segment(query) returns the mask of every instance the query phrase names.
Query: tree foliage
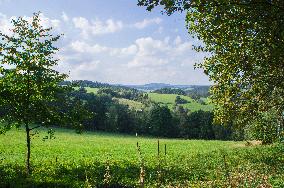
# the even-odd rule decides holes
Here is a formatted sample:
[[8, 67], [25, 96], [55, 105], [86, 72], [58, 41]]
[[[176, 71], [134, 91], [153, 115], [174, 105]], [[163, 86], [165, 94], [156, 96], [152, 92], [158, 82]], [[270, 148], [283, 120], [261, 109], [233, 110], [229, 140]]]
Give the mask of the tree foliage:
[[215, 112], [215, 120], [224, 124], [229, 122], [233, 119], [239, 125], [250, 123], [259, 120], [259, 117], [263, 112], [276, 111], [278, 118], [278, 134], [283, 128], [284, 96], [284, 1], [280, 0], [191, 0], [139, 0], [137, 5], [147, 6], [147, 10], [151, 10], [156, 6], [160, 5], [164, 6], [165, 12], [169, 15], [176, 11], [187, 11], [186, 19], [186, 23], [189, 33], [201, 40], [203, 44], [194, 48], [198, 51], [205, 52], [207, 56], [202, 64], [199, 65], [214, 83], [214, 85], [211, 89], [213, 103], [216, 105]]
[[16, 122], [19, 124], [26, 124], [37, 123], [48, 124], [50, 117], [53, 112], [52, 105], [48, 105], [57, 98], [57, 94], [64, 88], [57, 84], [68, 76], [52, 69], [53, 66], [57, 65], [58, 60], [52, 56], [59, 50], [52, 44], [58, 40], [60, 36], [53, 36], [50, 32], [51, 28], [44, 29], [40, 24], [39, 14], [34, 14], [33, 18], [31, 23], [21, 17], [12, 21], [14, 27], [12, 30], [12, 35], [7, 35], [3, 33], [0, 33], [1, 38], [0, 43], [0, 58], [1, 62], [0, 71], [1, 75], [0, 82], [0, 92], [1, 106], [6, 108], [5, 116], [2, 116], [6, 122]]
[[31, 172], [30, 167], [30, 157], [31, 135], [31, 131], [39, 126], [50, 125], [54, 119], [58, 120], [63, 117], [57, 115], [58, 110], [54, 104], [59, 98], [60, 94], [66, 89], [58, 84], [68, 76], [53, 69], [58, 63], [58, 59], [54, 58], [54, 55], [59, 49], [52, 44], [60, 38], [59, 34], [55, 36], [51, 33], [52, 28], [44, 28], [40, 23], [40, 13], [35, 13], [30, 22], [20, 17], [12, 21], [13, 28], [11, 30], [11, 34], [0, 33], [0, 102], [2, 126], [4, 131], [9, 129], [13, 124], [18, 126], [25, 125], [25, 129], [27, 134], [27, 158], [26, 165], [28, 174]]

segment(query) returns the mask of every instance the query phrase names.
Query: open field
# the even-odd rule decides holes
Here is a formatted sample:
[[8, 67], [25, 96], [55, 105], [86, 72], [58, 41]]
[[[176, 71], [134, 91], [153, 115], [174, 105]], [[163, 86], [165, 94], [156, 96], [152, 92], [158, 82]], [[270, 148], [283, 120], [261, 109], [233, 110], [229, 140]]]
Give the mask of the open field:
[[[87, 92], [88, 93], [92, 93], [97, 94], [97, 93], [100, 88], [96, 88], [86, 87], [85, 88]], [[77, 90], [81, 87], [74, 87], [75, 90]]]
[[130, 107], [128, 108], [135, 109], [141, 109], [145, 106], [140, 102], [136, 101], [122, 98], [117, 98], [118, 102], [121, 104], [127, 105]]
[[[23, 129], [21, 130], [11, 130], [4, 135], [0, 135], [0, 187], [10, 186], [15, 187], [23, 186], [29, 187], [33, 185], [38, 187], [42, 186], [73, 187], [102, 186], [106, 184], [104, 175], [109, 173], [108, 185], [121, 185], [133, 187], [138, 185], [140, 171], [140, 167], [144, 166], [146, 187], [158, 186], [156, 184], [167, 185], [174, 184], [182, 187], [195, 186], [211, 187], [209, 186], [226, 187], [230, 184], [253, 185], [250, 187], [256, 187], [261, 184], [271, 184], [277, 187], [284, 186], [284, 166], [283, 145], [246, 147], [244, 142], [222, 141], [189, 140], [167, 139], [160, 139], [160, 160], [158, 160], [157, 153], [157, 138], [149, 138], [101, 133], [90, 133], [76, 134], [73, 130], [56, 129], [55, 135], [55, 139], [42, 139], [47, 135], [46, 130], [41, 129], [37, 135], [32, 139], [32, 164], [33, 172], [32, 177], [28, 179], [24, 178], [25, 142], [25, 134]], [[141, 148], [142, 155], [138, 154], [136, 145], [138, 141]], [[167, 147], [166, 156], [164, 153], [164, 147], [165, 143]], [[141, 157], [145, 163], [142, 166], [140, 161]], [[108, 165], [109, 170], [106, 170]]]
[[[166, 94], [152, 93], [148, 93], [149, 98], [153, 101], [159, 103], [161, 103], [166, 104], [171, 110], [174, 106], [175, 102], [175, 100], [178, 95], [174, 94]], [[207, 105], [203, 105], [197, 102], [191, 98], [187, 96], [180, 95], [180, 97], [188, 101], [190, 103], [182, 104], [180, 105], [184, 107], [185, 108], [189, 109], [192, 111], [202, 110], [205, 111], [210, 111], [214, 108], [213, 107], [212, 105], [205, 104]], [[203, 99], [207, 104], [208, 100], [207, 99]]]

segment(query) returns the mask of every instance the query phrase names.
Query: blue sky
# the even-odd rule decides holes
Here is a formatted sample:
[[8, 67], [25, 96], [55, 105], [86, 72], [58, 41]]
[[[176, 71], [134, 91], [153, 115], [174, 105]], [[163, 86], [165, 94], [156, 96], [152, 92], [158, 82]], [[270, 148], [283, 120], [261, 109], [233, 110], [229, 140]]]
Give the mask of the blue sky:
[[210, 84], [206, 75], [200, 70], [194, 70], [194, 63], [202, 61], [203, 55], [192, 50], [192, 45], [199, 43], [187, 33], [184, 20], [185, 14], [176, 14], [169, 16], [161, 14], [161, 9], [158, 8], [151, 12], [146, 11], [145, 7], [137, 7], [137, 0], [27, 0], [0, 0], [0, 31], [9, 32], [10, 22], [11, 18], [20, 16], [24, 16], [28, 19], [35, 12], [41, 11], [42, 24], [47, 27], [52, 25], [55, 33], [64, 33], [64, 35], [57, 44], [60, 48], [58, 56], [61, 60], [57, 68], [58, 70], [69, 74], [69, 79], [84, 79], [103, 82], [119, 84], [141, 84], [159, 82], [174, 84]]

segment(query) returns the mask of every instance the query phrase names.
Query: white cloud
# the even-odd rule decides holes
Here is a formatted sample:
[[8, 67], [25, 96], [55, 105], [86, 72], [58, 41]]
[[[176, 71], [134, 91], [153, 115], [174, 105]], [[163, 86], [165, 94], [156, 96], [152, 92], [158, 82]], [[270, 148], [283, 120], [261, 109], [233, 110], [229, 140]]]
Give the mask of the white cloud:
[[90, 54], [88, 55], [95, 54], [102, 54], [106, 56], [110, 56], [123, 57], [134, 55], [137, 51], [137, 46], [135, 45], [131, 45], [127, 47], [120, 48], [116, 48], [104, 46], [97, 44], [90, 44], [86, 42], [80, 41], [75, 41], [70, 43], [69, 48], [75, 52], [79, 53]]
[[[145, 19], [141, 21], [137, 22], [133, 24], [128, 24], [124, 23], [120, 20], [109, 19], [105, 20], [104, 21], [98, 18], [94, 20], [90, 20], [84, 17], [74, 17], [72, 20], [75, 27], [81, 30], [81, 34], [86, 38], [90, 35], [94, 35], [94, 36], [113, 33], [120, 31], [125, 28], [130, 28], [143, 29], [149, 26], [154, 25], [158, 25], [162, 22], [162, 18]], [[62, 19], [65, 21], [69, 19], [65, 13], [63, 11]], [[158, 32], [162, 32], [163, 28], [159, 26]]]
[[137, 46], [135, 45], [130, 45], [130, 46], [123, 48], [120, 50], [120, 55], [125, 56], [134, 55], [137, 51]]
[[192, 46], [191, 43], [187, 42], [182, 43], [181, 39], [177, 37], [174, 41], [170, 42], [170, 38], [165, 36], [164, 40], [156, 40], [150, 37], [145, 37], [147, 38], [140, 38], [135, 41], [138, 50], [135, 56], [132, 60], [128, 62], [128, 66], [131, 67], [154, 66], [159, 66], [167, 64], [174, 61], [178, 64], [180, 58], [182, 58], [188, 54], [191, 50]]
[[62, 14], [61, 18], [62, 18], [64, 22], [68, 22], [69, 20], [69, 19], [68, 15], [64, 12], [62, 12]]
[[139, 29], [143, 29], [151, 25], [159, 25], [162, 21], [162, 19], [158, 17], [157, 18], [149, 19], [144, 19], [143, 21], [137, 22], [133, 25], [135, 28]]
[[11, 34], [11, 33], [10, 29], [12, 25], [11, 24], [11, 18], [9, 18], [5, 15], [1, 13], [0, 14], [0, 31], [4, 33], [5, 34]]
[[124, 26], [125, 25], [121, 22], [123, 21], [116, 21], [112, 19], [109, 19], [105, 21], [102, 21], [99, 19], [89, 21], [89, 20], [83, 17], [76, 17], [72, 19], [75, 27], [81, 30], [81, 34], [85, 37], [88, 37], [89, 34], [95, 35], [99, 35], [111, 33], [114, 33], [121, 30]]
[[99, 44], [89, 45], [88, 43], [80, 41], [73, 41], [75, 42], [71, 42], [70, 46], [75, 52], [84, 53], [91, 53], [89, 54], [96, 53], [100, 53], [105, 52], [109, 50], [109, 48], [103, 46], [97, 45]]
[[166, 37], [162, 40], [153, 39], [152, 37], [143, 37], [135, 40], [135, 42], [126, 47], [118, 48], [104, 46], [96, 43], [91, 44], [90, 42], [82, 41], [74, 41], [69, 44], [65, 49], [66, 54], [65, 55], [69, 61], [82, 63], [82, 62], [106, 59], [111, 59], [112, 62], [116, 62], [114, 68], [119, 65], [125, 65], [126, 68], [155, 68], [167, 66], [173, 64], [174, 66], [178, 66], [185, 63], [184, 59], [186, 58], [191, 51], [191, 43], [187, 42], [182, 42], [179, 37], [172, 41], [169, 37]]

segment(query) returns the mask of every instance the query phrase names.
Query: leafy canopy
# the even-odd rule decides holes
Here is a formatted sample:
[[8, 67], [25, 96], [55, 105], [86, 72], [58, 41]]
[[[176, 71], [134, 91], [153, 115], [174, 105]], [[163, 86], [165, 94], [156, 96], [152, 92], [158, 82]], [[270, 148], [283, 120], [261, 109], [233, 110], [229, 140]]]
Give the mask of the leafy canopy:
[[284, 0], [173, 0], [138, 0], [138, 5], [147, 7], [147, 10], [152, 10], [155, 6], [162, 5], [165, 11], [169, 15], [177, 11], [187, 11], [186, 23], [189, 33], [201, 40], [204, 44], [200, 46], [195, 46], [195, 50], [208, 54], [203, 63], [199, 65], [214, 83], [214, 85], [211, 90], [212, 96], [212, 101], [216, 104], [215, 115], [215, 120], [225, 123], [235, 119], [239, 125], [253, 121], [261, 117], [263, 112], [277, 111], [277, 116], [283, 127], [284, 97], [284, 8]]
[[67, 76], [56, 71], [52, 68], [57, 65], [58, 61], [54, 56], [59, 49], [52, 44], [60, 38], [59, 34], [55, 36], [51, 33], [51, 28], [44, 28], [40, 23], [40, 13], [35, 13], [30, 22], [20, 17], [12, 21], [13, 27], [11, 30], [11, 34], [0, 33], [0, 104], [2, 123], [5, 124], [4, 128], [6, 129], [10, 128], [10, 123], [23, 124], [27, 124], [36, 123], [42, 125], [46, 125], [51, 123], [51, 119], [55, 117], [56, 105], [51, 105], [56, 101], [58, 93], [64, 90], [64, 87], [58, 85], [58, 83], [64, 80]]

